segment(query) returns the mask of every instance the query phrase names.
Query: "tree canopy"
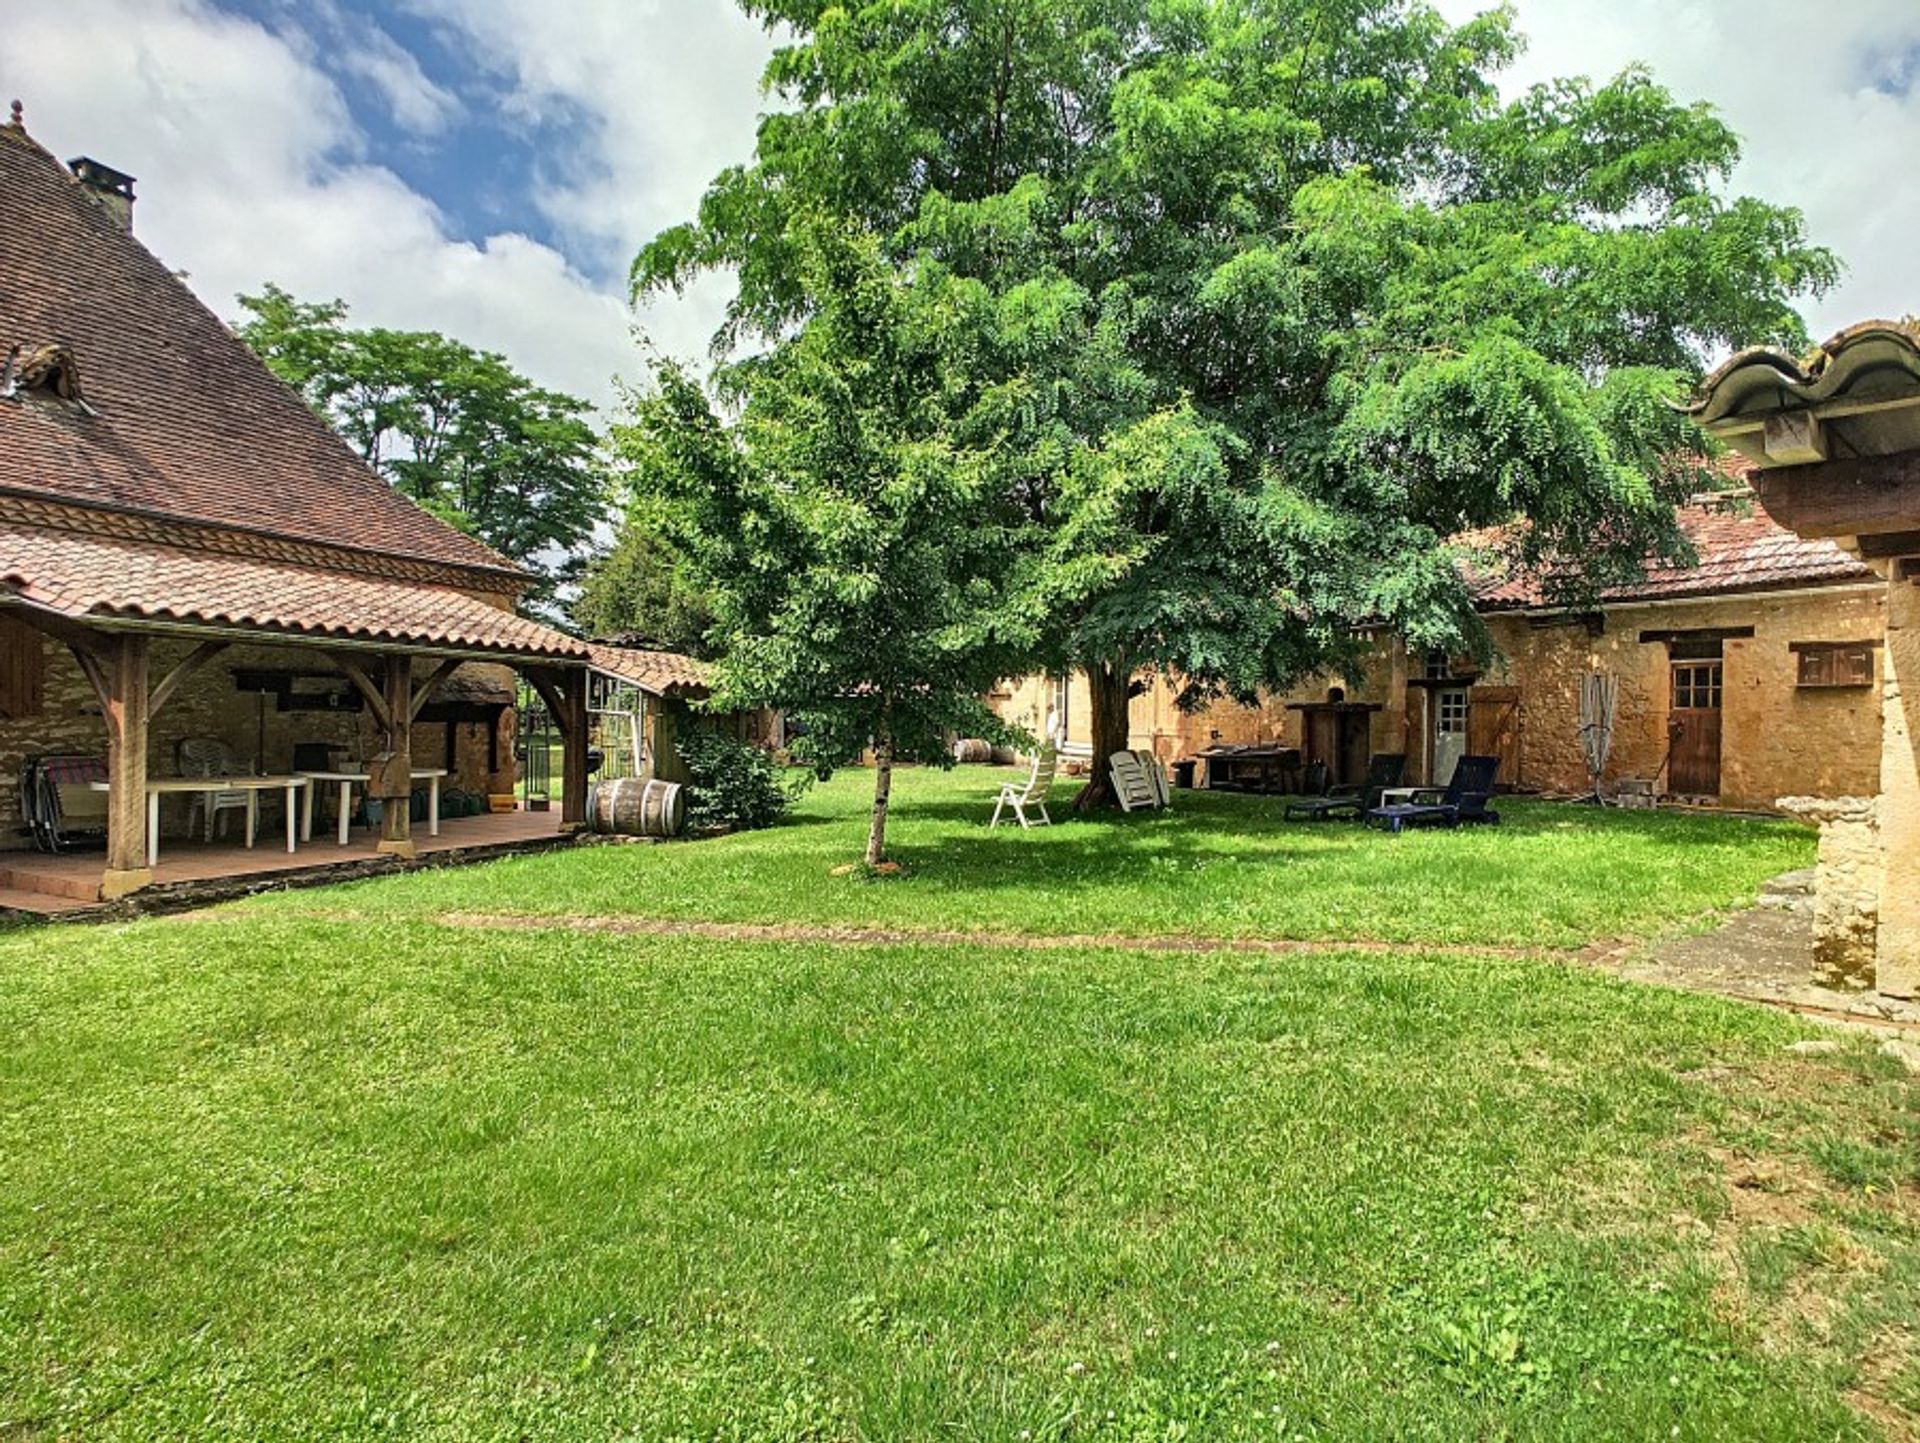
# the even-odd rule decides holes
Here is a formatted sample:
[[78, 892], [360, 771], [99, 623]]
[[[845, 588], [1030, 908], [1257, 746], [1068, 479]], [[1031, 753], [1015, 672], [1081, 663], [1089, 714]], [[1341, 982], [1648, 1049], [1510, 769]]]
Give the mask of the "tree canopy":
[[[1085, 666], [1095, 686], [1095, 752], [1123, 747], [1128, 684], [1146, 668], [1178, 675], [1190, 702], [1251, 694], [1351, 660], [1356, 623], [1391, 624], [1416, 645], [1485, 651], [1467, 573], [1498, 565], [1527, 566], [1572, 601], [1662, 555], [1683, 555], [1672, 506], [1706, 479], [1676, 457], [1701, 443], [1667, 405], [1716, 347], [1805, 340], [1794, 302], [1833, 283], [1838, 262], [1808, 239], [1797, 211], [1725, 192], [1739, 142], [1708, 106], [1679, 104], [1643, 69], [1605, 81], [1559, 80], [1503, 102], [1494, 81], [1521, 43], [1505, 10], [1454, 27], [1417, 0], [746, 0], [745, 8], [785, 38], [766, 74], [780, 107], [762, 120], [754, 159], [715, 178], [692, 221], [661, 234], [635, 260], [635, 289], [644, 293], [725, 268], [740, 282], [718, 348], [783, 354], [820, 308], [800, 238], [826, 218], [877, 237], [880, 255], [905, 279], [937, 273], [982, 286], [993, 339], [975, 349], [976, 383], [1003, 400], [994, 445], [1022, 565], [995, 603], [1036, 664]], [[748, 400], [768, 368], [729, 375]]]
[[481, 351], [437, 333], [350, 327], [343, 302], [302, 303], [275, 285], [258, 294], [238, 298], [247, 315], [237, 333], [377, 470], [406, 495], [542, 577], [545, 592], [572, 575], [605, 505], [607, 485], [587, 402], [535, 385], [495, 353]]
[[732, 418], [718, 412], [697, 380], [668, 364], [616, 434], [636, 488], [712, 605], [720, 706], [780, 704], [804, 723], [795, 751], [825, 770], [872, 745], [878, 763], [868, 864], [883, 861], [891, 765], [896, 758], [939, 760], [954, 729], [976, 734], [993, 724], [980, 696], [1020, 659], [995, 626], [1015, 558], [995, 499], [1005, 486], [986, 413], [996, 405], [975, 354], [990, 307], [985, 287], [928, 272], [908, 283], [887, 266], [871, 237], [825, 225], [793, 237], [814, 309], [790, 342], [727, 372], [744, 399]]
[[614, 545], [590, 559], [581, 573], [579, 590], [567, 609], [581, 632], [590, 636], [617, 637], [630, 644], [681, 652], [705, 659], [712, 654], [707, 635], [713, 622], [711, 599], [694, 582], [678, 549], [665, 537], [666, 522], [649, 507], [637, 507], [626, 517]]

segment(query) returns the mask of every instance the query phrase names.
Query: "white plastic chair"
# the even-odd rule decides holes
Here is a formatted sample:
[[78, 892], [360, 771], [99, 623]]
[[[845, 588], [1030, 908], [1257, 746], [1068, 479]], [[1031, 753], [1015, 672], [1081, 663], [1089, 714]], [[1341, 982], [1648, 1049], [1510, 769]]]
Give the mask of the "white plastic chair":
[[[1005, 808], [1011, 807], [1023, 830], [1034, 825], [1051, 825], [1045, 804], [1057, 769], [1057, 754], [1052, 746], [1045, 746], [1034, 754], [1025, 781], [1002, 784], [989, 829], [997, 828]], [[1035, 823], [1027, 814], [1030, 807], [1038, 812], [1039, 822]]]
[[1115, 752], [1107, 761], [1107, 769], [1113, 773], [1113, 794], [1120, 799], [1120, 811], [1132, 812], [1144, 807], [1150, 811], [1160, 805], [1160, 793], [1140, 761], [1139, 752]]
[[[238, 764], [232, 751], [224, 742], [209, 738], [185, 739], [178, 744], [177, 757], [180, 775], [184, 777], [222, 777], [238, 775]], [[204, 819], [204, 841], [214, 841], [218, 822], [220, 834], [224, 838], [223, 813], [239, 810], [245, 816], [249, 807], [250, 794], [246, 790], [233, 789], [221, 791], [193, 793], [188, 832], [194, 831], [196, 819]]]

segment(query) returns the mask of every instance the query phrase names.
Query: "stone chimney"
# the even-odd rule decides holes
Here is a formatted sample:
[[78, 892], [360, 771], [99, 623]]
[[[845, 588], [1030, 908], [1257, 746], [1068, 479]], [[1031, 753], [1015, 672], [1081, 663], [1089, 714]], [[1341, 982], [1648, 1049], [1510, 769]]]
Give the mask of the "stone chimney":
[[135, 178], [87, 157], [80, 157], [68, 161], [69, 167], [82, 186], [124, 228], [131, 231]]

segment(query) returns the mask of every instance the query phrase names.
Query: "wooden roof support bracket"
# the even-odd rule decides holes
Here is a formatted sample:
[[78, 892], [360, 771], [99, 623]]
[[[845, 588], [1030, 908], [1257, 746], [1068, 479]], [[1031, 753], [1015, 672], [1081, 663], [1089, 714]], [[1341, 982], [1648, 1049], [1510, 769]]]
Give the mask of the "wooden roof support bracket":
[[410, 704], [410, 718], [417, 718], [433, 691], [462, 663], [461, 658], [450, 657], [443, 660], [413, 691]]
[[228, 647], [229, 643], [223, 640], [209, 640], [199, 644], [152, 689], [148, 706], [149, 718], [158, 713], [186, 682], [216, 656]]
[[393, 733], [395, 719], [382, 688], [375, 685], [364, 668], [352, 657], [334, 651], [322, 651], [330, 662], [343, 673], [360, 693], [384, 731]]

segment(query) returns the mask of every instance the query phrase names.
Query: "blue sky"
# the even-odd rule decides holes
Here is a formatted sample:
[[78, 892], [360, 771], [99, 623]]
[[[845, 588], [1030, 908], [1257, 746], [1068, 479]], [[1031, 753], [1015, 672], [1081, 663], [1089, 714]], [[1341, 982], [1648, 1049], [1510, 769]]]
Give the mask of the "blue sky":
[[[722, 0], [0, 0], [0, 99], [22, 98], [30, 131], [62, 157], [86, 153], [140, 177], [136, 230], [221, 315], [234, 314], [233, 296], [271, 279], [308, 298], [342, 297], [365, 322], [439, 329], [502, 352], [539, 380], [612, 404], [618, 377], [645, 374], [636, 326], [652, 348], [697, 357], [725, 305], [723, 279], [633, 313], [625, 301], [625, 267], [641, 243], [690, 214], [708, 178], [750, 155], [769, 37]], [[1712, 100], [1747, 139], [1739, 188], [1804, 207], [1816, 237], [1838, 248], [1851, 267], [1842, 290], [1811, 310], [1816, 334], [1865, 317], [1920, 311], [1920, 188], [1904, 184], [1920, 145], [1920, 4], [1913, 0], [1841, 0], [1813, 11], [1790, 0], [1515, 0], [1532, 45], [1508, 79], [1510, 88], [1561, 73], [1607, 74], [1640, 59], [1682, 97]], [[1455, 20], [1483, 7], [1484, 0], [1435, 0]]]

